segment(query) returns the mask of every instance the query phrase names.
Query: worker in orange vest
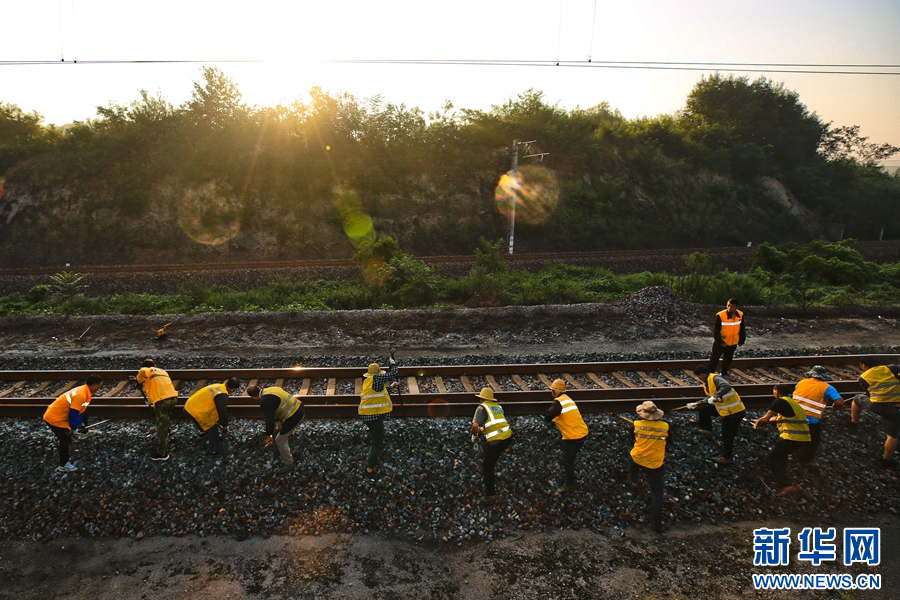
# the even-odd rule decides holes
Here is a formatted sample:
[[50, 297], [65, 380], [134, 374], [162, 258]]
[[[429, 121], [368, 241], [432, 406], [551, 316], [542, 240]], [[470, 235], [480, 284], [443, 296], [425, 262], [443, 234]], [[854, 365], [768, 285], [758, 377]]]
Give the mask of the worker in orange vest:
[[566, 383], [561, 379], [555, 379], [550, 386], [553, 402], [550, 408], [543, 418], [546, 423], [552, 422], [556, 424], [562, 437], [561, 444], [563, 452], [563, 463], [566, 480], [565, 484], [558, 490], [561, 494], [575, 491], [575, 471], [574, 466], [577, 455], [587, 438], [589, 431], [575, 403], [566, 393]]
[[[710, 372], [718, 372], [725, 376], [729, 375], [729, 369], [735, 352], [738, 346], [744, 344], [746, 337], [746, 330], [742, 311], [738, 310], [739, 303], [736, 298], [729, 298], [725, 309], [717, 313], [713, 328], [714, 341], [709, 366]], [[722, 370], [718, 371], [717, 368], [720, 357], [722, 358]]]
[[59, 441], [59, 464], [56, 470], [60, 472], [72, 472], [77, 471], [77, 467], [69, 461], [69, 451], [74, 432], [83, 426], [84, 413], [92, 399], [92, 395], [102, 386], [103, 380], [99, 375], [93, 374], [88, 376], [84, 385], [72, 389], [62, 394], [50, 404], [43, 415], [43, 419]]

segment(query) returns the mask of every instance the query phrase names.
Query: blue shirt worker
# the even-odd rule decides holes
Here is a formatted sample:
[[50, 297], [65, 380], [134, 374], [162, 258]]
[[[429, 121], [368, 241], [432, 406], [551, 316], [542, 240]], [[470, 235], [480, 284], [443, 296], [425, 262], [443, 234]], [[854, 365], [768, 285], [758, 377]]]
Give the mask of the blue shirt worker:
[[358, 413], [370, 432], [371, 438], [371, 443], [366, 462], [366, 473], [372, 476], [384, 446], [384, 420], [389, 419], [392, 411], [392, 403], [387, 386], [388, 382], [396, 379], [399, 370], [394, 359], [390, 359], [390, 370], [386, 372], [380, 368], [379, 363], [371, 363], [364, 375]]
[[289, 445], [289, 438], [299, 424], [305, 417], [305, 408], [299, 397], [292, 394], [280, 387], [274, 386], [262, 389], [254, 385], [247, 388], [246, 393], [252, 399], [258, 402], [264, 414], [266, 435], [264, 448], [268, 449], [274, 444], [277, 449], [283, 464], [276, 472], [281, 473], [287, 473], [293, 469], [294, 461]]
[[825, 408], [832, 403], [835, 409], [841, 409], [844, 403], [839, 393], [829, 382], [831, 378], [824, 366], [816, 365], [807, 373], [807, 377], [796, 384], [792, 397], [804, 410], [809, 426], [810, 444], [806, 445], [799, 457], [800, 464], [809, 464], [814, 458], [821, 439], [821, 422]]

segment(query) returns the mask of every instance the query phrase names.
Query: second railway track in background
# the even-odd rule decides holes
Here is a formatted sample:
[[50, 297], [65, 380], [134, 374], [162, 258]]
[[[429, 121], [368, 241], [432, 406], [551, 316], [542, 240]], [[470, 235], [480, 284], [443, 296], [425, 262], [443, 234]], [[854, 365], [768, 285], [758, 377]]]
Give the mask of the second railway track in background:
[[[399, 367], [400, 395], [393, 393], [394, 417], [471, 416], [480, 401], [473, 396], [484, 387], [492, 388], [508, 415], [543, 414], [552, 399], [547, 387], [556, 377], [567, 381], [568, 392], [583, 413], [632, 412], [637, 403], [650, 399], [667, 411], [703, 397], [702, 389], [689, 371], [705, 361], [685, 360], [582, 363], [433, 366], [403, 366]], [[237, 376], [242, 385], [228, 402], [231, 418], [262, 418], [260, 408], [244, 392], [248, 385], [279, 386], [303, 399], [308, 418], [356, 418], [364, 366], [356, 367], [305, 367], [260, 369], [177, 369], [168, 371], [179, 394], [178, 406], [204, 385]], [[0, 417], [41, 418], [49, 402], [82, 382], [92, 372], [104, 377], [103, 387], [95, 394], [88, 415], [99, 418], [149, 418], [152, 413], [130, 379], [138, 371], [0, 371]], [[765, 407], [772, 401], [772, 386], [777, 383], [797, 383], [812, 365], [824, 365], [833, 376], [832, 385], [846, 398], [858, 393], [858, 356], [817, 356], [734, 359], [729, 378], [748, 407]]]

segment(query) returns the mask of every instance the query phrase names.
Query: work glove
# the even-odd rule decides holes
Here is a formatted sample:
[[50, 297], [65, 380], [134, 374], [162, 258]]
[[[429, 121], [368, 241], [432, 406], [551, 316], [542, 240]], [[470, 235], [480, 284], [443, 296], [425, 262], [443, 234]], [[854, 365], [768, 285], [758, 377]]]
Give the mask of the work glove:
[[706, 399], [707, 403], [712, 405], [713, 404], [714, 404], [716, 400], [716, 396], [712, 396]]
[[686, 406], [687, 408], [692, 410], [697, 408], [699, 404], [698, 402], [691, 402], [693, 403], [688, 403]]
[[274, 441], [274, 437], [272, 436], [267, 436], [266, 440], [265, 441], [264, 449], [268, 449], [269, 448], [273, 445]]
[[227, 437], [228, 433], [228, 428], [229, 427], [220, 425], [220, 430], [222, 438]]

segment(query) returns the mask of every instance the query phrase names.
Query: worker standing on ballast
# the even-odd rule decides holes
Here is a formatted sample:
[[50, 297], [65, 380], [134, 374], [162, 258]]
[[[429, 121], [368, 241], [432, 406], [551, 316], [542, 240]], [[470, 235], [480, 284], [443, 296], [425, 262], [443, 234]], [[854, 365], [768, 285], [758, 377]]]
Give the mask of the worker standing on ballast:
[[228, 403], [229, 395], [240, 387], [240, 381], [236, 378], [229, 378], [226, 382], [206, 385], [191, 396], [184, 405], [184, 409], [192, 418], [201, 431], [201, 436], [208, 437], [208, 446], [207, 455], [221, 455], [220, 437], [228, 436]]
[[694, 377], [702, 384], [706, 398], [699, 402], [690, 403], [686, 406], [691, 409], [698, 408], [698, 415], [699, 433], [708, 437], [712, 437], [712, 417], [718, 414], [722, 422], [722, 454], [712, 459], [723, 466], [732, 464], [734, 440], [745, 415], [745, 407], [738, 394], [727, 380], [719, 374], [710, 372], [708, 366], [700, 365], [693, 370]]
[[171, 411], [175, 408], [178, 395], [167, 372], [157, 367], [153, 359], [148, 358], [144, 361], [135, 379], [154, 411], [158, 441], [158, 450], [149, 457], [154, 461], [165, 461], [169, 459], [168, 446], [171, 418]]
[[760, 425], [774, 421], [779, 429], [779, 437], [766, 456], [766, 461], [777, 483], [782, 488], [776, 496], [781, 497], [799, 491], [799, 486], [794, 485], [787, 475], [787, 460], [790, 454], [799, 453], [802, 457], [811, 441], [810, 424], [807, 420], [807, 415], [800, 403], [796, 401], [796, 393], [792, 384], [778, 384], [772, 389], [775, 400], [764, 415], [754, 423], [754, 429], [758, 429]]
[[556, 379], [549, 386], [554, 401], [542, 420], [548, 423], [553, 422], [557, 426], [562, 437], [561, 443], [565, 476], [565, 483], [558, 491], [562, 493], [574, 492], [576, 483], [574, 466], [576, 458], [588, 436], [589, 431], [576, 404], [566, 393], [566, 383], [561, 379]]
[[305, 408], [299, 397], [289, 393], [281, 387], [273, 386], [261, 390], [257, 385], [247, 387], [246, 394], [259, 403], [264, 415], [265, 420], [266, 438], [263, 447], [268, 448], [275, 444], [284, 465], [277, 470], [278, 473], [287, 473], [293, 469], [294, 461], [289, 445], [289, 438], [299, 423], [305, 418]]
[[103, 380], [99, 375], [93, 374], [88, 376], [84, 385], [73, 388], [57, 397], [48, 407], [43, 415], [43, 419], [59, 441], [59, 464], [56, 470], [60, 472], [73, 472], [79, 470], [69, 459], [69, 452], [74, 432], [83, 426], [84, 413], [91, 401], [93, 394], [97, 392], [102, 385]]
[[388, 382], [396, 379], [399, 370], [395, 361], [392, 357], [389, 362], [391, 366], [388, 372], [383, 371], [377, 363], [370, 363], [363, 379], [358, 414], [370, 432], [371, 442], [366, 462], [366, 472], [370, 477], [374, 477], [374, 471], [384, 446], [384, 421], [390, 418], [392, 410], [392, 403], [387, 385]]
[[498, 459], [506, 449], [510, 447], [512, 440], [512, 430], [505, 417], [503, 409], [495, 400], [493, 389], [485, 387], [475, 396], [483, 400], [476, 410], [471, 426], [471, 431], [473, 435], [483, 434], [485, 441], [483, 459], [483, 474], [485, 489], [485, 494], [482, 498], [483, 501], [491, 501], [495, 499], [496, 494], [494, 470]]
[[[710, 372], [718, 372], [727, 377], [737, 347], [744, 344], [746, 337], [746, 331], [743, 312], [738, 309], [739, 302], [736, 298], [732, 298], [727, 301], [726, 309], [717, 313], [713, 327], [714, 340], [709, 365]], [[721, 371], [717, 371], [720, 356], [722, 360], [722, 366]]]
[[651, 530], [663, 534], [662, 513], [664, 498], [664, 488], [665, 472], [664, 465], [667, 443], [671, 441], [671, 433], [668, 423], [661, 420], [665, 413], [651, 401], [647, 401], [635, 408], [640, 419], [633, 421], [635, 442], [630, 454], [629, 482], [636, 489], [639, 485], [639, 476], [641, 472], [647, 477], [651, 491], [651, 508], [648, 516]]

